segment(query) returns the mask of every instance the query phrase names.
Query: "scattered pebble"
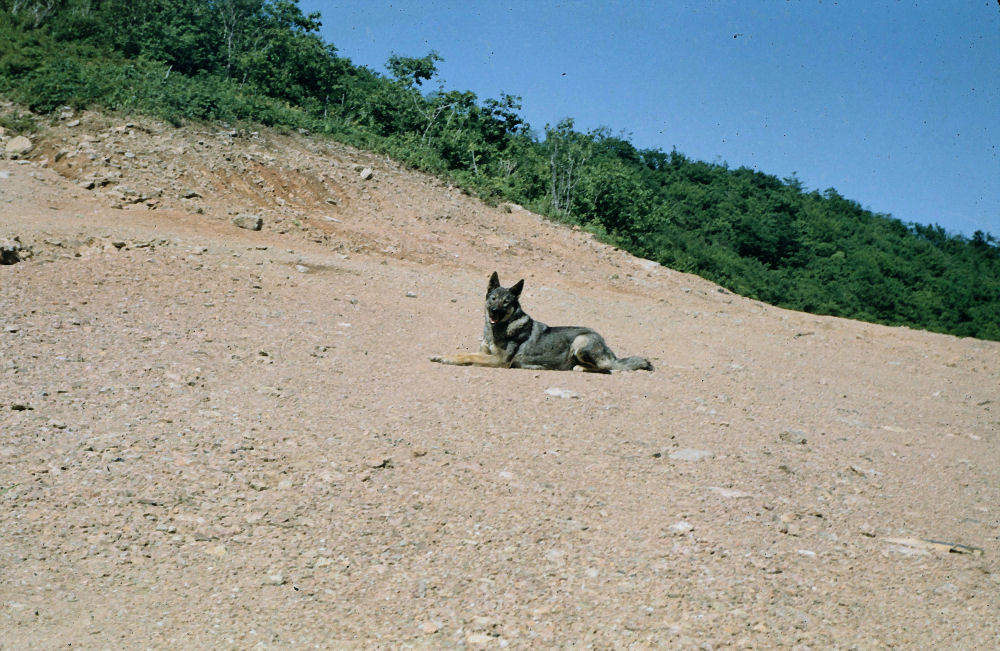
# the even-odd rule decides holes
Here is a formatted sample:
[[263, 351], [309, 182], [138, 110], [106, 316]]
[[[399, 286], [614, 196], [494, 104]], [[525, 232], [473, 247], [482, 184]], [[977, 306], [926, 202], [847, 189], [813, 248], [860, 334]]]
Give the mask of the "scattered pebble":
[[795, 444], [805, 444], [807, 440], [805, 433], [798, 430], [791, 429], [783, 431], [779, 434], [779, 438], [784, 441]]
[[481, 633], [472, 633], [466, 637], [466, 642], [471, 645], [482, 646], [488, 645], [494, 641], [493, 637], [487, 634]]
[[579, 398], [579, 394], [570, 390], [554, 387], [545, 390], [544, 393], [551, 396], [567, 399], [575, 398]]
[[680, 461], [688, 461], [695, 462], [714, 458], [714, 453], [710, 451], [690, 448], [682, 448], [673, 452], [668, 455], [671, 460]]
[[733, 498], [735, 499], [752, 497], [753, 494], [738, 490], [722, 487], [709, 487], [710, 490], [725, 498]]
[[681, 534], [690, 532], [694, 529], [693, 525], [685, 521], [680, 521], [670, 526], [670, 530], [675, 533]]
[[232, 219], [232, 223], [236, 226], [243, 229], [258, 231], [262, 230], [263, 220], [260, 216], [254, 215], [240, 215]]
[[266, 585], [278, 586], [286, 584], [286, 579], [283, 574], [279, 573], [274, 574], [270, 574], [265, 577], [263, 584]]

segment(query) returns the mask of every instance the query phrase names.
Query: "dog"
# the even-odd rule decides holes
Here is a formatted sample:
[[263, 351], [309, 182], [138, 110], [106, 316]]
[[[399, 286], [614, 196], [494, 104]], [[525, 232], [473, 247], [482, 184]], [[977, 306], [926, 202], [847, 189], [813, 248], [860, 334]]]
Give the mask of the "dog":
[[614, 371], [653, 370], [653, 365], [646, 359], [638, 356], [618, 358], [607, 345], [603, 337], [592, 328], [568, 326], [552, 327], [534, 319], [524, 312], [519, 301], [524, 283], [523, 278], [510, 288], [502, 287], [496, 271], [489, 278], [485, 307], [485, 320], [483, 337], [479, 352], [430, 357], [431, 361], [445, 364], [544, 370], [581, 370], [589, 372], [610, 373]]

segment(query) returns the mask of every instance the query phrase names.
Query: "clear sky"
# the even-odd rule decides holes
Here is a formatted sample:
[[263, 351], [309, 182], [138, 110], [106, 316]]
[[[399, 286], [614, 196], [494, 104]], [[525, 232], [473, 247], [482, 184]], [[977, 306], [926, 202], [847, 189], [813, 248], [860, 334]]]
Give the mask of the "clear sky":
[[445, 61], [438, 63], [439, 78], [449, 90], [471, 90], [483, 99], [506, 93], [522, 96], [522, 116], [538, 132], [566, 117], [574, 117], [578, 131], [607, 127], [640, 148], [675, 149], [694, 159], [748, 167], [784, 178], [795, 175], [808, 190], [833, 188], [867, 208], [909, 222], [941, 224], [948, 232], [970, 235], [979, 229], [1000, 237], [1000, 3], [996, 0], [655, 0], [637, 1], [561, 0], [358, 0], [351, 2], [299, 0], [303, 13], [322, 13], [322, 37], [353, 62], [387, 75], [384, 64], [392, 54], [420, 57], [435, 49]]

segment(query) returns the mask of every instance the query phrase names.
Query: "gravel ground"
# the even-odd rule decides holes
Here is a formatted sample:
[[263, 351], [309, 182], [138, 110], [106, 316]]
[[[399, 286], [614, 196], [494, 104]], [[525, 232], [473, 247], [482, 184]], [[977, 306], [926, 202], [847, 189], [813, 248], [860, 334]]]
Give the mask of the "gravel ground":
[[[0, 649], [104, 648], [735, 648], [860, 649], [995, 648], [1000, 646], [1000, 344], [790, 312], [732, 295], [708, 282], [643, 261], [514, 206], [490, 207], [383, 158], [297, 135], [187, 127], [68, 112], [16, 160], [0, 160], [0, 237], [13, 263], [0, 268]], [[525, 277], [524, 309], [545, 323], [596, 327], [619, 355], [647, 355], [657, 371], [608, 375], [448, 367], [427, 358], [478, 347], [487, 277], [495, 269], [506, 285]], [[261, 231], [237, 228], [234, 217], [260, 216]]]

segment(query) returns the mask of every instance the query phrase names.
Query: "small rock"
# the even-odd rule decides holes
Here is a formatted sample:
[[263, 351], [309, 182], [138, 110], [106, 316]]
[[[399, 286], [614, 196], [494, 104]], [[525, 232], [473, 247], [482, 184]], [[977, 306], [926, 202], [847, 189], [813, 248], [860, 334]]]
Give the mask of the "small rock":
[[409, 292], [406, 292], [406, 297], [411, 298], [417, 298], [417, 296], [416, 292], [411, 291], [407, 291]]
[[297, 264], [295, 267], [296, 271], [300, 273], [306, 273], [309, 271], [309, 267], [306, 266], [301, 264]]
[[779, 434], [779, 438], [784, 441], [795, 444], [805, 444], [807, 440], [805, 433], [798, 430], [785, 430]]
[[370, 167], [366, 167], [361, 171], [360, 176], [361, 180], [367, 181], [374, 177], [374, 171]]
[[484, 646], [493, 642], [493, 637], [484, 633], [474, 633], [467, 636], [466, 641], [469, 645]]
[[233, 224], [240, 228], [249, 230], [260, 231], [262, 228], [263, 220], [260, 216], [254, 215], [241, 215], [236, 217], [232, 220]]
[[421, 626], [421, 631], [425, 634], [433, 634], [439, 631], [441, 627], [438, 622], [424, 622]]
[[675, 533], [681, 534], [689, 532], [694, 529], [693, 525], [685, 521], [680, 521], [670, 526], [670, 530]]
[[850, 465], [849, 470], [853, 473], [862, 477], [869, 478], [878, 476], [880, 473], [872, 469], [868, 469], [855, 465]]
[[668, 455], [671, 460], [682, 461], [689, 461], [696, 462], [701, 460], [714, 458], [715, 454], [711, 451], [685, 448], [674, 451]]
[[263, 583], [264, 585], [268, 585], [277, 586], [284, 585], [286, 581], [285, 577], [280, 573], [276, 573], [274, 574], [269, 574], [265, 579]]
[[567, 399], [575, 398], [579, 398], [579, 394], [576, 393], [567, 389], [553, 387], [543, 391], [547, 395]]
[[7, 265], [14, 264], [21, 261], [24, 256], [26, 249], [17, 237], [11, 238], [0, 239], [0, 264]]
[[735, 499], [752, 497], [752, 494], [739, 490], [722, 487], [709, 487], [710, 490], [725, 498], [733, 498]]
[[5, 147], [5, 152], [8, 156], [15, 157], [27, 154], [33, 149], [33, 144], [30, 139], [24, 136], [17, 136], [8, 141]]

